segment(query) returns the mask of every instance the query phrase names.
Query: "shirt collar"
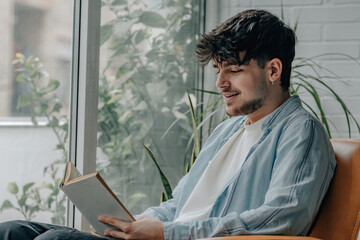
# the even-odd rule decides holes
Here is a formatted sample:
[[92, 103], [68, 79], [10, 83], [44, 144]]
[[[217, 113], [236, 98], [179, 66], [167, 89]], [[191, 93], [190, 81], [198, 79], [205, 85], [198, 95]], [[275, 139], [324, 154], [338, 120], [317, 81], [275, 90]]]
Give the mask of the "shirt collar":
[[262, 129], [264, 130], [268, 128], [272, 128], [274, 127], [289, 114], [294, 111], [298, 108], [302, 106], [300, 98], [298, 95], [294, 95], [288, 99], [281, 105], [266, 117], [266, 118], [262, 125]]

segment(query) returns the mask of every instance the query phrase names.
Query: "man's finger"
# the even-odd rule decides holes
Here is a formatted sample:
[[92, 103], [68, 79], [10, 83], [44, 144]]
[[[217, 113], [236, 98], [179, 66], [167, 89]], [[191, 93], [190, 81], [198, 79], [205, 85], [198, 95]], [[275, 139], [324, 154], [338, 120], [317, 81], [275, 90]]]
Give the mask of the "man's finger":
[[100, 216], [98, 219], [99, 221], [104, 223], [109, 224], [116, 227], [122, 231], [126, 233], [129, 232], [131, 224], [132, 223], [122, 221], [114, 217]]
[[111, 229], [107, 229], [104, 231], [104, 235], [108, 237], [112, 237], [116, 239], [126, 239], [127, 236], [128, 235], [123, 232], [117, 230]]
[[92, 231], [92, 235], [94, 235], [100, 237], [100, 236], [93, 227], [91, 224], [90, 227]]

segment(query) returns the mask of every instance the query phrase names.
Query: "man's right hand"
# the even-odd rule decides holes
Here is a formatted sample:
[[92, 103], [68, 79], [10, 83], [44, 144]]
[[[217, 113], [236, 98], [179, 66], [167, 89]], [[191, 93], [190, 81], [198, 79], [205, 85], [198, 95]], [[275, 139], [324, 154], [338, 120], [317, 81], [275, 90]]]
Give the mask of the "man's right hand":
[[94, 235], [100, 237], [101, 237], [92, 226], [91, 224], [90, 227], [92, 231], [92, 235]]

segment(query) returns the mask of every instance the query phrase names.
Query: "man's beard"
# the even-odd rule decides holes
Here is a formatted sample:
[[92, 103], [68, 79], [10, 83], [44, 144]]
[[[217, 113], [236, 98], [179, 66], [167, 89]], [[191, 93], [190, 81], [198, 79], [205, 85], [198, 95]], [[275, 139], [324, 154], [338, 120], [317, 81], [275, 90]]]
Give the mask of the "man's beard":
[[261, 108], [264, 104], [264, 100], [265, 100], [268, 94], [269, 90], [266, 84], [266, 80], [264, 76], [259, 80], [259, 85], [257, 86], [254, 98], [245, 102], [239, 106], [235, 107], [232, 111], [232, 113], [228, 112], [226, 113], [230, 116], [248, 115], [256, 111]]
[[252, 113], [259, 109], [263, 106], [264, 102], [264, 97], [259, 97], [261, 98], [254, 99], [244, 103], [242, 106], [238, 107], [233, 110], [233, 113], [229, 113], [227, 110], [227, 115], [232, 116], [247, 115]]

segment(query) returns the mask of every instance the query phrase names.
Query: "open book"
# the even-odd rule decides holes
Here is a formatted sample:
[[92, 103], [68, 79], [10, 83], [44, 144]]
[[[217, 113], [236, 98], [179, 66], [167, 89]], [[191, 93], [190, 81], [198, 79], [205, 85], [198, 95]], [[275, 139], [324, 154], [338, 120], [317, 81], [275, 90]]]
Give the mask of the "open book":
[[102, 223], [98, 221], [98, 216], [102, 215], [114, 217], [124, 221], [136, 221], [116, 196], [97, 172], [83, 176], [70, 161], [66, 166], [64, 177], [60, 183], [60, 187], [82, 214], [99, 234], [102, 236], [106, 228], [112, 228], [116, 229], [115, 227]]

